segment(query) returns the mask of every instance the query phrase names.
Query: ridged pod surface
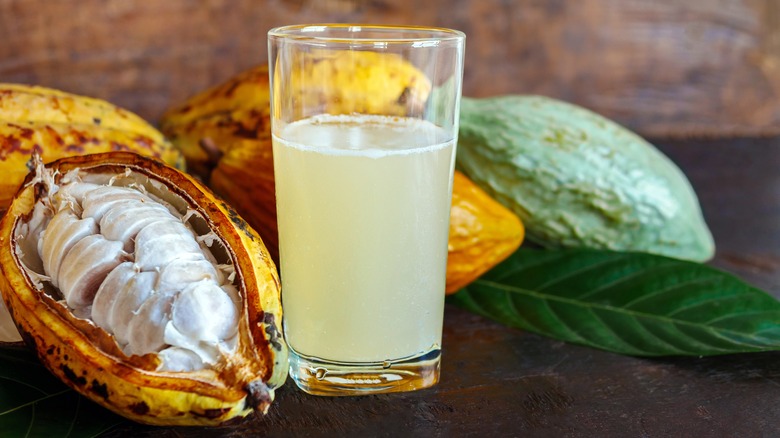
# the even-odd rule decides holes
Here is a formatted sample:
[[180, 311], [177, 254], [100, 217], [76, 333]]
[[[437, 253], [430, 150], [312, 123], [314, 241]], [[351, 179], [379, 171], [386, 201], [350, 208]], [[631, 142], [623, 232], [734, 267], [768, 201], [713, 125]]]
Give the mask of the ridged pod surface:
[[696, 261], [705, 261], [712, 257], [715, 249], [712, 236], [703, 218], [696, 194], [682, 171], [670, 160], [644, 139], [617, 124], [582, 107], [540, 96], [501, 96], [484, 99], [462, 99], [457, 166], [485, 191], [519, 216], [525, 225], [528, 239], [547, 247], [588, 247], [627, 251], [647, 252]]
[[[282, 316], [277, 272], [260, 237], [234, 211], [193, 178], [154, 160], [130, 153], [117, 152], [61, 159], [44, 167], [41, 162], [29, 176], [0, 223], [0, 291], [24, 340], [34, 349], [45, 366], [70, 387], [115, 412], [138, 422], [161, 425], [215, 425], [256, 411], [265, 412], [274, 398], [274, 389], [283, 384], [287, 374], [287, 350], [279, 330]], [[136, 226], [127, 214], [159, 221]], [[176, 265], [184, 263], [188, 268], [177, 272]], [[219, 313], [210, 304], [219, 303]]]
[[522, 243], [524, 236], [524, 227], [519, 218], [506, 208], [492, 198], [460, 172], [455, 171], [454, 176], [448, 247], [446, 290], [448, 294], [456, 292], [473, 281], [513, 253]]
[[[218, 193], [230, 202], [262, 236], [273, 256], [277, 256], [277, 233], [273, 157], [270, 124], [270, 100], [268, 66], [259, 66], [239, 74], [222, 84], [204, 91], [166, 112], [161, 122], [161, 129], [182, 152], [187, 160], [188, 169], [198, 174]], [[509, 255], [523, 239], [523, 226], [514, 214], [491, 199], [464, 176], [456, 172], [453, 188], [453, 200], [450, 222], [449, 256], [447, 270], [447, 291], [453, 292], [473, 280]], [[430, 93], [427, 79], [418, 71], [395, 61], [384, 64], [395, 66], [397, 83], [387, 85], [382, 92], [371, 94], [373, 100], [369, 103], [341, 98], [338, 108], [330, 108], [334, 113], [357, 109], [370, 113], [387, 107], [392, 114], [405, 115], [405, 106], [398, 103], [403, 94], [408, 105], [420, 105]], [[320, 67], [315, 71], [313, 63], [310, 74], [321, 76], [332, 70], [336, 71], [330, 81], [331, 86], [320, 95], [301, 94], [299, 99], [320, 99], [341, 89], [349, 88], [345, 81], [368, 80], [378, 72], [363, 72], [354, 76], [344, 75], [339, 66], [346, 61], [335, 58], [319, 62]], [[371, 64], [367, 58], [365, 65]]]
[[46, 163], [63, 157], [114, 151], [130, 151], [158, 159], [168, 164], [183, 168], [184, 163], [181, 153], [168, 142], [160, 132], [137, 115], [103, 100], [77, 95], [39, 86], [0, 83], [0, 176], [0, 216], [7, 207], [29, 170], [27, 165], [33, 153], [39, 154]]
[[216, 192], [225, 199], [259, 232], [273, 257], [277, 258], [278, 244], [270, 115], [270, 96], [268, 66], [259, 66], [236, 75], [226, 82], [195, 95], [182, 104], [172, 108], [164, 114], [160, 124], [162, 131], [182, 153], [186, 159], [188, 170], [203, 179]]

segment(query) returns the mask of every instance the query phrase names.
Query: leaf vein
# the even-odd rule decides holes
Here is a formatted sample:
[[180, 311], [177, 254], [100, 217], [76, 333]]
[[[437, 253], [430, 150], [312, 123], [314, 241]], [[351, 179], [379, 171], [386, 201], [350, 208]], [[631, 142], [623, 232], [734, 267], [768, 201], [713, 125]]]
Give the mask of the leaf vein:
[[[728, 343], [734, 343], [735, 340], [724, 335], [721, 333], [726, 331], [722, 331], [715, 328], [705, 327], [703, 328], [712, 336], [724, 341]], [[702, 340], [696, 339], [696, 341], [702, 344], [707, 345], [714, 350], [718, 350], [725, 353], [731, 351], [730, 349], [722, 347], [716, 345]], [[763, 343], [757, 343], [741, 340], [739, 344], [750, 346], [754, 348], [761, 349], [765, 349], [766, 345]], [[693, 336], [688, 335], [689, 339]], [[730, 333], [735, 333], [732, 331], [728, 331]]]
[[53, 398], [71, 391], [70, 389], [65, 389], [59, 392], [50, 394], [43, 397], [24, 403], [2, 412], [0, 412], [0, 416], [8, 414], [16, 411], [22, 408], [29, 406], [35, 406], [36, 403], [52, 398]]
[[479, 314], [485, 315], [489, 315], [489, 313], [485, 311], [485, 309], [480, 305], [478, 301], [474, 299], [472, 295], [470, 290], [466, 287], [464, 289], [467, 295], [466, 295], [468, 299], [468, 304], [476, 308], [475, 311]]
[[[670, 285], [664, 288], [656, 290], [651, 293], [642, 295], [622, 305], [627, 308], [641, 302], [678, 289], [695, 284], [700, 284], [709, 282], [718, 279], [713, 277], [709, 277], [702, 279], [696, 279]], [[693, 305], [697, 305], [702, 302], [698, 302]], [[718, 300], [718, 297], [714, 298]]]
[[560, 283], [562, 281], [580, 274], [590, 271], [590, 270], [599, 268], [621, 260], [627, 258], [626, 254], [622, 256], [601, 260], [596, 263], [570, 271], [564, 275], [559, 276], [536, 287], [537, 290], [542, 290]]
[[31, 414], [30, 421], [28, 425], [28, 428], [25, 434], [25, 437], [29, 437], [31, 433], [35, 420], [36, 412], [36, 408], [34, 404], [31, 407]]
[[555, 317], [555, 318], [563, 327], [563, 328], [567, 330], [574, 339], [578, 339], [582, 341], [587, 340], [575, 330], [563, 319], [562, 319], [558, 313], [547, 301], [543, 300], [544, 304], [550, 312], [551, 315]]
[[683, 354], [687, 352], [685, 350], [674, 344], [673, 344], [662, 337], [656, 334], [650, 329], [648, 327], [646, 321], [642, 318], [637, 318], [636, 321], [640, 328], [646, 333], [651, 336], [659, 342], [663, 343], [665, 345], [671, 350], [675, 351], [678, 353]]
[[744, 294], [744, 291], [735, 291], [737, 292], [727, 295], [717, 296], [704, 299], [700, 301], [694, 302], [684, 306], [679, 307], [669, 314], [668, 316], [673, 316], [685, 311], [689, 311], [689, 310], [700, 306], [706, 304], [721, 300], [739, 297]]
[[755, 334], [763, 334], [764, 332], [768, 332], [777, 331], [780, 327], [779, 328], [776, 324], [775, 326], [767, 327], [756, 331]]
[[[625, 282], [629, 281], [634, 278], [642, 275], [647, 274], [649, 268], [643, 267], [638, 271], [629, 274], [611, 281], [591, 290], [580, 296], [581, 298], [585, 298], [602, 291], [618, 285]], [[655, 266], [651, 269], [660, 269], [665, 268], [669, 266], [676, 266], [677, 262], [666, 262]]]
[[555, 257], [548, 257], [532, 263], [515, 266], [503, 273], [496, 279], [501, 279], [521, 273], [533, 268], [537, 268], [546, 264], [556, 262], [561, 259], [565, 257], [565, 254], [559, 253], [555, 253]]
[[[511, 315], [514, 320], [518, 320], [520, 321], [519, 325], [527, 328], [527, 329], [541, 333], [547, 333], [552, 336], [553, 333], [534, 323], [529, 319], [523, 316], [523, 313], [514, 305], [514, 301], [511, 297], [511, 295], [508, 291], [487, 284], [488, 289], [494, 290], [502, 296], [506, 298], [509, 307], [513, 314]], [[496, 314], [479, 307], [484, 311], [484, 315], [489, 317]]]
[[648, 352], [629, 343], [620, 335], [618, 333], [613, 327], [596, 312], [591, 308], [587, 308], [590, 314], [592, 314], [595, 318], [601, 322], [602, 326], [609, 330], [613, 335], [614, 339], [618, 340], [620, 342], [629, 350], [633, 350], [638, 351], [641, 353], [647, 354]]
[[77, 418], [81, 407], [81, 397], [77, 395], [76, 400], [77, 404], [72, 418], [66, 434], [66, 437], [70, 437], [72, 434], [75, 424]]
[[49, 394], [49, 393], [38, 387], [28, 382], [22, 381], [18, 379], [7, 377], [9, 376], [0, 376], [0, 380], [4, 380], [22, 385], [29, 388], [33, 389], [41, 393], [42, 394]]
[[[773, 314], [778, 314], [778, 312], [770, 310], [759, 309], [755, 310], [743, 312], [722, 315], [707, 321], [703, 324], [713, 325], [712, 324], [733, 318], [744, 317], [748, 315]], [[780, 324], [777, 326], [780, 327]]]

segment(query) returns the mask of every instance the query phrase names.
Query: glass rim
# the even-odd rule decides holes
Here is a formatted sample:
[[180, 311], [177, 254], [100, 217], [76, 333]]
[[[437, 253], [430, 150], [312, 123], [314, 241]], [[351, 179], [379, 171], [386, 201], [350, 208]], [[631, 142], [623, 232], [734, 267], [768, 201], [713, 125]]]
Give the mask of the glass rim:
[[[268, 33], [268, 38], [281, 38], [293, 40], [299, 42], [315, 42], [322, 43], [326, 42], [339, 43], [372, 43], [376, 42], [410, 44], [435, 41], [440, 42], [463, 42], [466, 36], [462, 31], [442, 27], [407, 25], [393, 25], [346, 23], [312, 23], [281, 26], [270, 29]], [[387, 35], [361, 38], [356, 35], [362, 32], [387, 32]], [[348, 34], [353, 32], [356, 37], [346, 37], [342, 35], [330, 35], [326, 30], [339, 30]], [[412, 34], [419, 34], [419, 36], [408, 36]]]

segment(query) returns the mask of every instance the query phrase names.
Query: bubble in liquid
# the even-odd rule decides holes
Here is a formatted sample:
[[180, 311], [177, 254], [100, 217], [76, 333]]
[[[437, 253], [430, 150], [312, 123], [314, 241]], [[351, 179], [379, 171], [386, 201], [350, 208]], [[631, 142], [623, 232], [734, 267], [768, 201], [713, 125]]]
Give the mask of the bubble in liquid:
[[315, 378], [318, 380], [322, 380], [327, 374], [328, 370], [325, 368], [317, 368], [313, 371], [315, 371]]

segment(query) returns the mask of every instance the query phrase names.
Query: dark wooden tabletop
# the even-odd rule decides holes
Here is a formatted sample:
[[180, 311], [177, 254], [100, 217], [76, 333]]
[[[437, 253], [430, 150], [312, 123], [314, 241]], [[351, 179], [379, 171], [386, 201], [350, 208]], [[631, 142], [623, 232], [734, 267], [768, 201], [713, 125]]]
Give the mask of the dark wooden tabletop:
[[[418, 392], [353, 398], [318, 398], [301, 393], [290, 380], [278, 393], [267, 417], [253, 417], [229, 427], [161, 429], [127, 424], [110, 431], [107, 436], [440, 436], [500, 436], [739, 437], [780, 436], [780, 352], [709, 357], [647, 359], [622, 356], [553, 340], [507, 327], [448, 305], [445, 320], [442, 380], [436, 387]], [[686, 172], [697, 192], [719, 249], [713, 263], [780, 298], [780, 138], [658, 141], [654, 142]]]

